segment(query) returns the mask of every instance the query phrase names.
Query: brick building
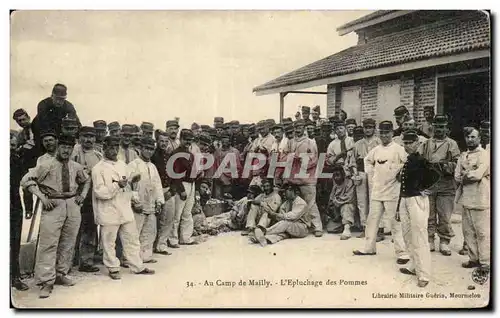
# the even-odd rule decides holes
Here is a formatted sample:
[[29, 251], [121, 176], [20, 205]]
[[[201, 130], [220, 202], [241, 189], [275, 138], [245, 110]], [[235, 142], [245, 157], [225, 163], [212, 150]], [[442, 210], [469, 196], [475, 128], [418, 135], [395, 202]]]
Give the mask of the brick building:
[[279, 93], [281, 102], [281, 118], [283, 114], [284, 97], [291, 92], [306, 93], [300, 90], [326, 85], [327, 113], [329, 117], [342, 109], [359, 122], [366, 118], [373, 118], [378, 121], [385, 120], [394, 120], [393, 109], [400, 105], [405, 105], [418, 123], [423, 122], [423, 106], [434, 106], [436, 113], [446, 113], [453, 119], [451, 127], [451, 136], [461, 140], [461, 127], [467, 124], [478, 124], [482, 119], [489, 118], [490, 108], [490, 20], [487, 13], [478, 11], [380, 10], [343, 25], [336, 29], [341, 36], [355, 31], [358, 36], [358, 43], [354, 46], [288, 73], [257, 87], [253, 91], [258, 95]]

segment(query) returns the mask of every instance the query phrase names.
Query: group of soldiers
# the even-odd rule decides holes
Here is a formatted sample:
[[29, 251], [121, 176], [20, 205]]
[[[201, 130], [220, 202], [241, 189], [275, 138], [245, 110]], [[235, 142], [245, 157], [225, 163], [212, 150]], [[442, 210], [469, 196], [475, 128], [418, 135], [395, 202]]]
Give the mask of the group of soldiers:
[[[167, 120], [165, 130], [157, 129], [149, 121], [138, 125], [98, 120], [91, 126], [82, 126], [73, 105], [67, 101], [67, 87], [56, 83], [50, 97], [40, 102], [37, 114], [33, 121], [24, 109], [15, 110], [13, 117], [22, 129], [18, 132], [11, 132], [11, 278], [13, 287], [23, 291], [29, 288], [20, 280], [19, 249], [23, 217], [21, 200], [25, 200], [25, 218], [32, 218], [33, 204], [29, 201], [34, 194], [42, 206], [35, 271], [35, 282], [41, 286], [40, 298], [48, 298], [56, 284], [71, 286], [75, 283], [68, 276], [76, 257], [79, 272], [97, 272], [96, 256], [102, 248], [102, 260], [112, 279], [120, 279], [120, 267], [128, 267], [136, 274], [155, 274], [143, 264], [156, 263], [153, 254], [170, 255], [171, 250], [201, 242], [194, 236], [193, 211], [199, 203], [200, 193], [231, 202], [231, 228], [249, 236], [250, 241], [264, 246], [289, 238], [303, 238], [311, 233], [320, 238], [325, 231], [340, 234], [340, 240], [350, 239], [356, 227], [365, 242], [363, 249], [353, 251], [355, 255], [376, 255], [376, 242], [391, 234], [397, 258], [402, 273], [417, 276], [419, 286], [424, 287], [429, 283], [431, 251], [436, 250], [435, 235], [439, 237], [439, 252], [445, 256], [451, 255], [450, 241], [454, 235], [450, 217], [455, 210], [462, 213], [464, 244], [461, 254], [468, 254], [469, 260], [462, 267], [490, 267], [489, 122], [483, 121], [480, 127], [464, 127], [464, 140], [468, 148], [461, 152], [456, 142], [448, 137], [448, 118], [427, 107], [424, 111], [426, 122], [418, 128], [404, 105], [395, 109], [396, 129], [391, 121], [376, 122], [368, 117], [360, 126], [344, 112], [322, 120], [319, 107], [304, 107], [294, 120], [285, 117], [280, 124], [269, 118], [254, 124], [241, 124], [237, 121], [225, 122], [222, 117], [215, 117], [213, 126], [192, 124], [191, 129], [179, 129], [179, 119]], [[248, 177], [240, 172], [255, 152], [270, 158], [274, 153], [279, 163], [291, 159], [291, 174], [271, 161], [253, 170]], [[214, 173], [225, 163], [228, 156], [236, 157], [237, 177], [230, 172]], [[195, 154], [211, 154], [215, 163], [209, 167], [197, 165], [194, 159]], [[318, 169], [330, 175], [318, 177]], [[170, 158], [176, 158], [172, 167]]]

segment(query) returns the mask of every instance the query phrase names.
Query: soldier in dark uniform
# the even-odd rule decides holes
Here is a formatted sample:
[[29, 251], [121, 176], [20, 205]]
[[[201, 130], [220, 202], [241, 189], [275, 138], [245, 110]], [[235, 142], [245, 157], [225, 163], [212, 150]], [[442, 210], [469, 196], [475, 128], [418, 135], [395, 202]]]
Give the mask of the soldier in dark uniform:
[[24, 173], [24, 168], [21, 158], [16, 150], [18, 142], [16, 135], [11, 133], [10, 136], [10, 268], [10, 273], [11, 285], [18, 290], [27, 290], [28, 286], [20, 280], [20, 272], [19, 259], [23, 218], [23, 211], [21, 203], [21, 199], [19, 191], [21, 179]]
[[98, 120], [93, 122], [93, 126], [95, 130], [96, 136], [96, 140], [94, 146], [95, 150], [96, 150], [101, 153], [103, 153], [103, 148], [102, 148], [104, 140], [107, 134], [107, 125], [106, 121], [102, 120]]
[[395, 129], [393, 137], [400, 136], [402, 132], [402, 125], [405, 120], [406, 117], [411, 115], [410, 114], [408, 110], [405, 106], [400, 106], [394, 109], [394, 115], [398, 128]]
[[396, 214], [396, 220], [401, 221], [402, 225], [403, 237], [409, 253], [410, 261], [406, 267], [400, 269], [401, 273], [418, 276], [418, 287], [424, 287], [428, 285], [431, 274], [431, 254], [427, 237], [427, 229], [430, 210], [429, 199], [431, 192], [429, 189], [439, 180], [439, 173], [433, 169], [428, 161], [417, 151], [419, 147], [418, 134], [416, 130], [410, 130], [403, 133], [404, 148], [408, 155], [407, 159], [400, 173], [399, 178], [401, 183], [400, 194], [399, 208]]
[[68, 117], [75, 118], [77, 124], [77, 128], [82, 127], [75, 108], [67, 99], [67, 87], [62, 84], [57, 84], [53, 87], [51, 96], [40, 101], [37, 107], [37, 114], [33, 120], [33, 124], [36, 144], [41, 144], [40, 135], [40, 130], [53, 129], [58, 135], [61, 133], [62, 119]]

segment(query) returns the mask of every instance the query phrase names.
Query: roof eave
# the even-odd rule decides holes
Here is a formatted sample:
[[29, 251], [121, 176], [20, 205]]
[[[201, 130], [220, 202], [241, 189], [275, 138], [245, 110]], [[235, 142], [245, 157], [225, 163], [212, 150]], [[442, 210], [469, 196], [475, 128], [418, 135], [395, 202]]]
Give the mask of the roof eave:
[[315, 79], [299, 83], [284, 85], [268, 88], [259, 89], [259, 87], [254, 87], [253, 92], [258, 96], [280, 93], [295, 90], [307, 89], [318, 86], [345, 82], [367, 78], [408, 71], [452, 63], [460, 62], [464, 61], [490, 57], [490, 52], [489, 48], [466, 52], [462, 52], [452, 55], [447, 55], [426, 59], [397, 64], [389, 66], [380, 67], [354, 72], [341, 75], [337, 75], [319, 79]]
[[363, 29], [367, 27], [382, 23], [390, 20], [412, 13], [418, 10], [396, 10], [369, 20], [358, 23], [353, 23], [355, 24], [348, 23], [341, 26], [336, 29], [340, 36]]

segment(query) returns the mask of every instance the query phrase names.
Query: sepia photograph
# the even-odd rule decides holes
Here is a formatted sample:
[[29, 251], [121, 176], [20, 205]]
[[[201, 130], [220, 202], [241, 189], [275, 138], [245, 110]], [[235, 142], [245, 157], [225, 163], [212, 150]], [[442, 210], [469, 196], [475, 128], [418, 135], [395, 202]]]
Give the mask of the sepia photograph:
[[475, 309], [491, 307], [491, 175], [492, 15], [487, 10], [10, 10], [10, 66], [9, 116], [10, 130], [10, 307], [16, 309], [99, 309], [103, 308], [174, 309], [205, 308], [445, 309]]

